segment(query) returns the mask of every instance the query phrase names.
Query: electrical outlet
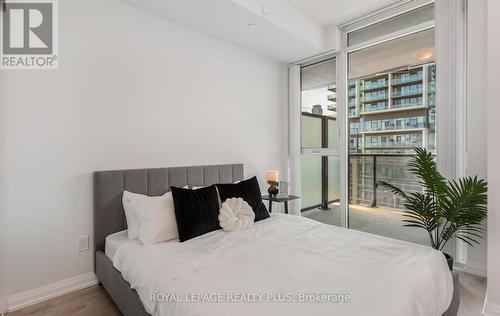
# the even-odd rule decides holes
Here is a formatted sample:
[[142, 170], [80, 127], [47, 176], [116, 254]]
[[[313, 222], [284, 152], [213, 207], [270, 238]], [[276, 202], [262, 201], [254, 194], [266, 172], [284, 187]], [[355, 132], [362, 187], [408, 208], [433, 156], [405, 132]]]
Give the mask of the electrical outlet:
[[78, 252], [88, 251], [89, 249], [89, 237], [87, 234], [86, 236], [82, 236], [78, 237]]

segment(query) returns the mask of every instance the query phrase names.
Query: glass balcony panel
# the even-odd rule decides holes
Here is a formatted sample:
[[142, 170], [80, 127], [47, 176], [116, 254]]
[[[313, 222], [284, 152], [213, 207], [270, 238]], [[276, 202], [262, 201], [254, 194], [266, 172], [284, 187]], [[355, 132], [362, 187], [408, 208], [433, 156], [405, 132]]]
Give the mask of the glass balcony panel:
[[301, 208], [303, 209], [317, 205], [321, 205], [322, 187], [322, 160], [320, 156], [301, 156]]
[[301, 124], [301, 148], [321, 148], [322, 142], [321, 122], [321, 118], [313, 117], [305, 115], [302, 115]]
[[[333, 225], [340, 226], [340, 158], [336, 156], [328, 156], [319, 157], [303, 156], [301, 160], [302, 176], [302, 204], [303, 216], [328, 224]], [[326, 163], [328, 169], [327, 176], [327, 180], [323, 183], [328, 186], [325, 197], [326, 201], [322, 201], [322, 182], [316, 180], [321, 179], [322, 163]]]
[[330, 156], [332, 157], [328, 157], [328, 201], [335, 201], [340, 200], [340, 157], [334, 156]]
[[328, 119], [328, 127], [327, 125], [328, 131], [328, 148], [337, 148], [338, 136], [338, 134], [337, 121], [332, 119]]

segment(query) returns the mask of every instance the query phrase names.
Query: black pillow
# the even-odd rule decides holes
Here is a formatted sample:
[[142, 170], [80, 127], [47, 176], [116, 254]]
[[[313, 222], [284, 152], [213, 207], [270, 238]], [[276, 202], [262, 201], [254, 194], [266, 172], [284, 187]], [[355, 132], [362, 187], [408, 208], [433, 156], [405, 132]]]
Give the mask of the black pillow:
[[222, 202], [229, 198], [239, 197], [246, 201], [252, 208], [255, 214], [255, 222], [268, 218], [270, 216], [268, 211], [266, 207], [262, 201], [262, 197], [260, 189], [257, 178], [255, 177], [234, 184], [217, 184], [217, 188]]
[[171, 187], [177, 224], [179, 235], [179, 241], [182, 242], [209, 232], [220, 229], [218, 217], [219, 211], [219, 205], [216, 185], [200, 188], [195, 190]]

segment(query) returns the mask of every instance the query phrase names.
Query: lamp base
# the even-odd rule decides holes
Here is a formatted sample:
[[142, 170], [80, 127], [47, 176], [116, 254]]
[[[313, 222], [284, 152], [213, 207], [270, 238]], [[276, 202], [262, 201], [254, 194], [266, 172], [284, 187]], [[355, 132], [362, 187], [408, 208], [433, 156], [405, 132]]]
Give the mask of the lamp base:
[[275, 197], [278, 193], [279, 192], [278, 187], [274, 185], [270, 185], [269, 189], [268, 187], [268, 192], [270, 196]]

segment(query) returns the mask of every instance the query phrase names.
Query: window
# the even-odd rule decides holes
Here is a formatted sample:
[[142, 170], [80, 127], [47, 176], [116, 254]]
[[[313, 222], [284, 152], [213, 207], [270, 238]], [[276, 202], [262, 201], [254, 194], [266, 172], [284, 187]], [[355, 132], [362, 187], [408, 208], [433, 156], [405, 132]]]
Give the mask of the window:
[[347, 36], [348, 46], [352, 46], [366, 42], [385, 35], [399, 31], [402, 29], [407, 28], [435, 20], [434, 19], [434, 5], [431, 4], [396, 16], [352, 32], [349, 32]]
[[[341, 49], [335, 59], [325, 60], [315, 64], [290, 64], [290, 112], [291, 186], [296, 186], [294, 191], [302, 194], [302, 215], [325, 222], [340, 221], [341, 226], [428, 245], [428, 241], [421, 231], [408, 229], [401, 225], [403, 203], [400, 199], [377, 187], [376, 182], [383, 180], [396, 184], [409, 191], [417, 191], [422, 189], [418, 182], [408, 171], [407, 164], [414, 146], [423, 146], [435, 155], [439, 169], [448, 179], [466, 173], [466, 136], [457, 127], [466, 127], [465, 86], [466, 11], [443, 2], [429, 0], [400, 1], [388, 8], [341, 26]], [[326, 124], [306, 122], [298, 129], [300, 118], [312, 114], [314, 105], [316, 111], [322, 110], [322, 116], [336, 118], [329, 123], [337, 125], [339, 144], [324, 141], [324, 131], [330, 132]], [[329, 90], [318, 102], [307, 104], [305, 94], [313, 94], [314, 87]], [[305, 140], [299, 151], [299, 139], [309, 137], [298, 133], [316, 133], [309, 143]], [[441, 22], [436, 29], [434, 19], [435, 11]], [[341, 63], [336, 83], [333, 73], [337, 71], [337, 62]], [[448, 253], [454, 254], [453, 244], [449, 244]], [[303, 110], [301, 115], [299, 108], [301, 94]], [[299, 84], [302, 71], [302, 90]], [[463, 255], [467, 248], [461, 247]], [[336, 71], [327, 71], [328, 66]], [[439, 56], [435, 60], [435, 50]]]

